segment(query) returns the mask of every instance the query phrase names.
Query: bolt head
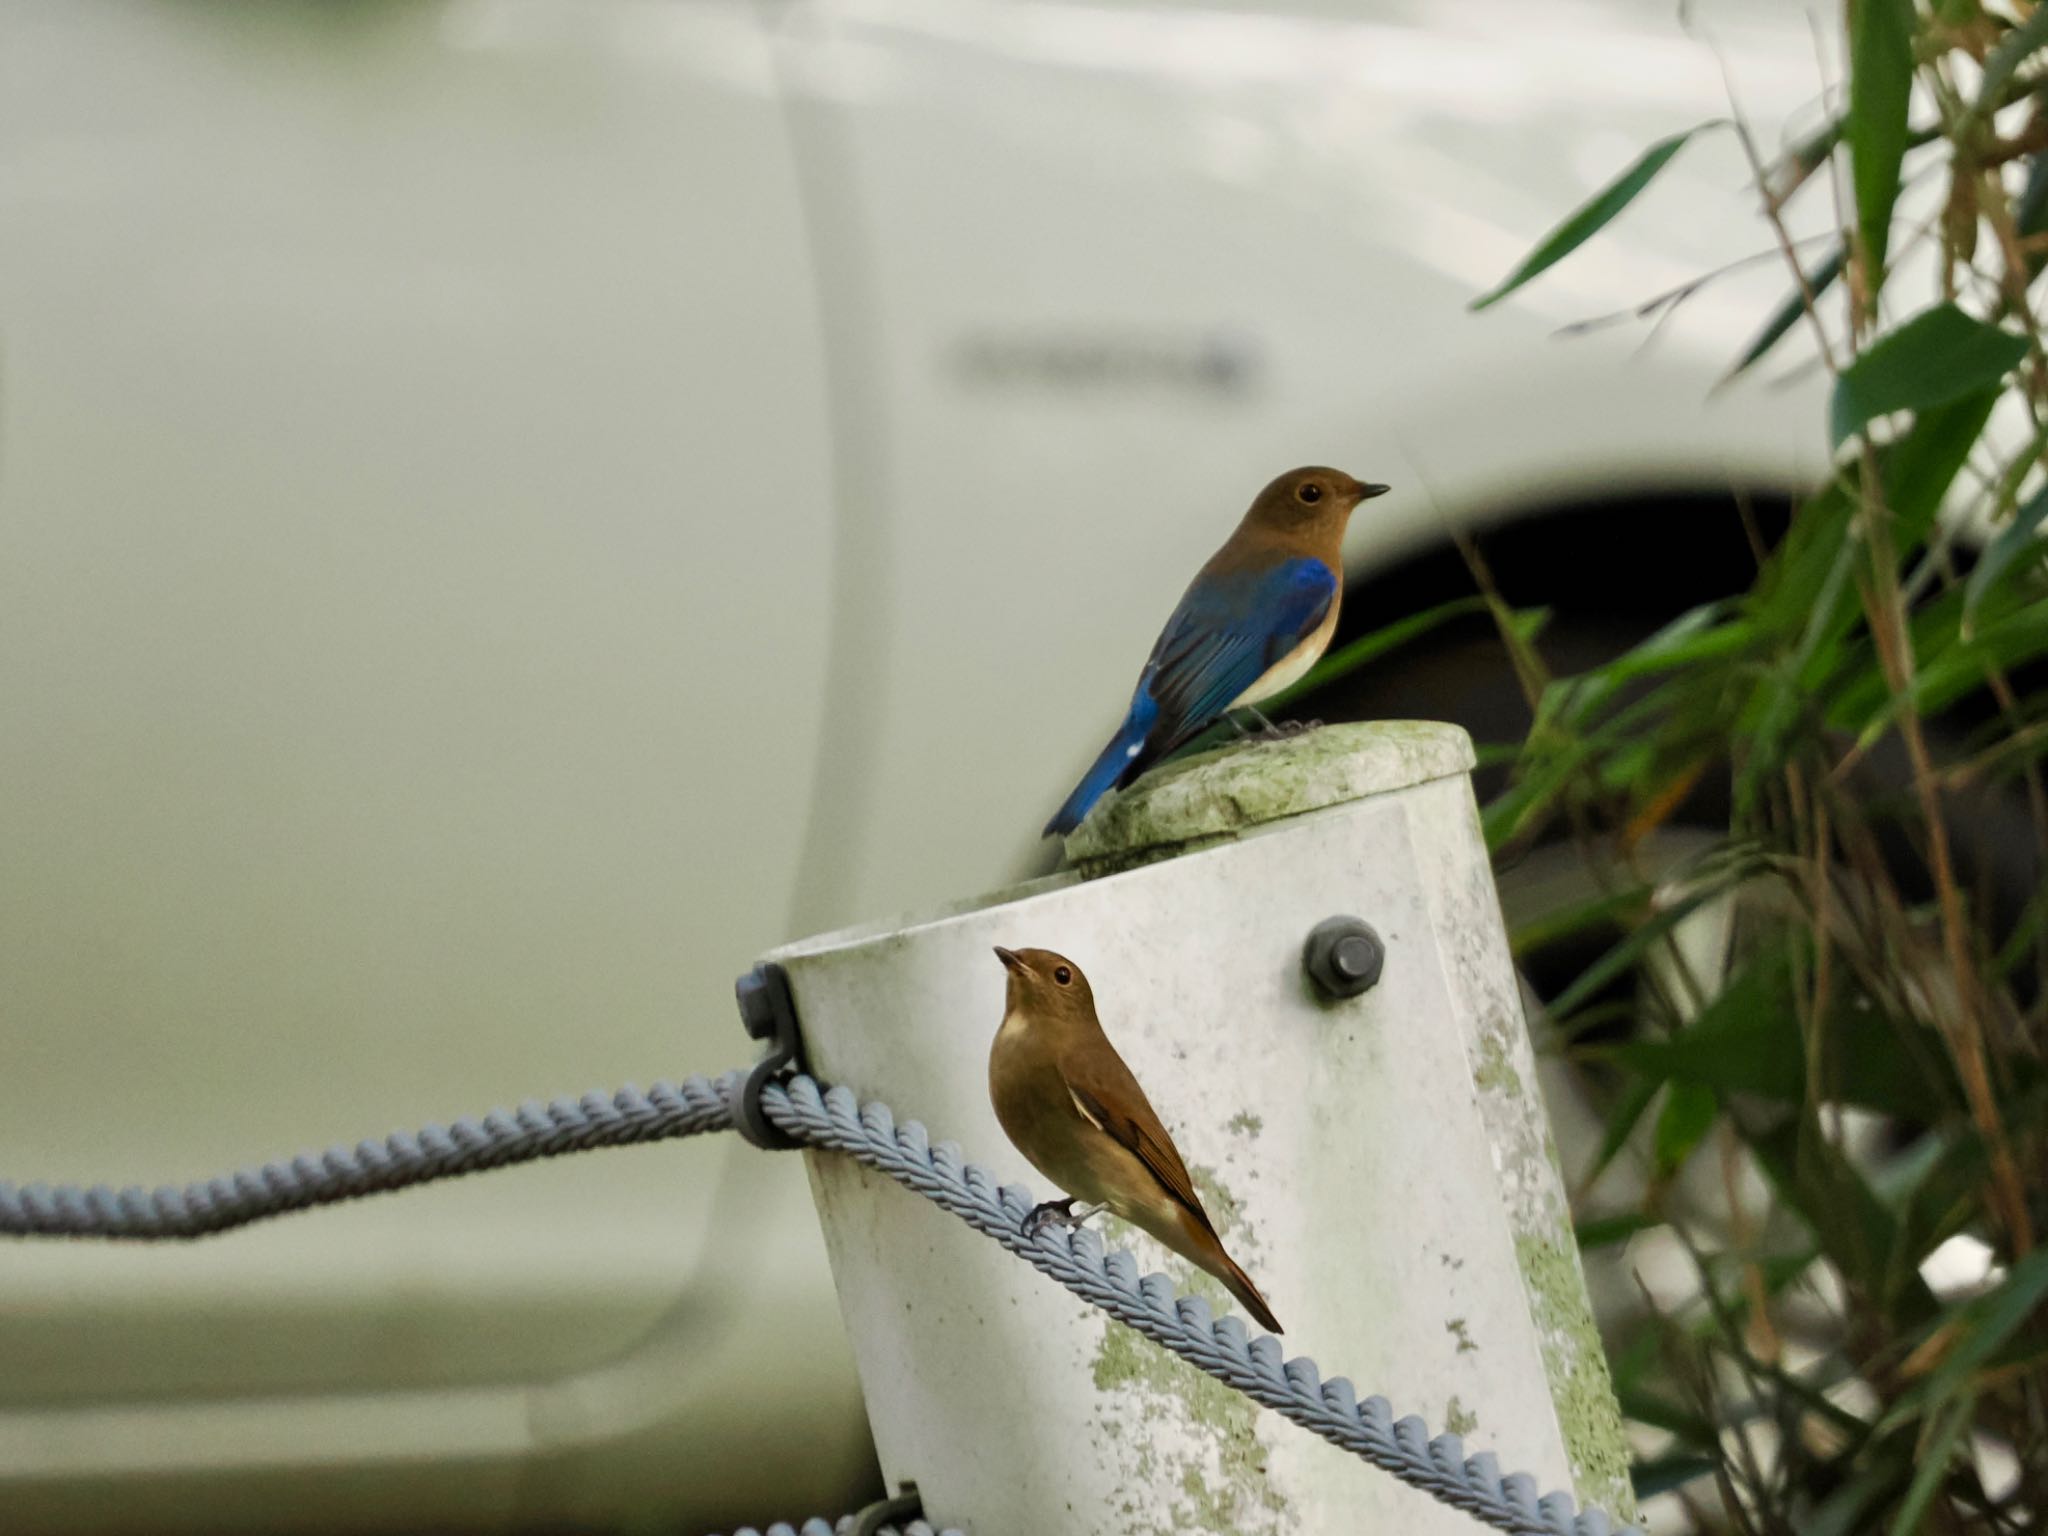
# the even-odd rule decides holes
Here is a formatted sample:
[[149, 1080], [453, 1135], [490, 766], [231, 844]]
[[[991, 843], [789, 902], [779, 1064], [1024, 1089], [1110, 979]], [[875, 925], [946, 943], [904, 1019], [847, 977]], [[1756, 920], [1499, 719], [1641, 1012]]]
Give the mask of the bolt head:
[[1339, 940], [1332, 953], [1332, 966], [1339, 974], [1349, 979], [1362, 979], [1371, 973], [1378, 959], [1376, 947], [1364, 936], [1350, 935]]
[[1377, 984], [1384, 967], [1385, 946], [1371, 926], [1353, 916], [1336, 916], [1317, 925], [1304, 945], [1303, 965], [1313, 985], [1327, 1000], [1336, 1001], [1357, 997]]

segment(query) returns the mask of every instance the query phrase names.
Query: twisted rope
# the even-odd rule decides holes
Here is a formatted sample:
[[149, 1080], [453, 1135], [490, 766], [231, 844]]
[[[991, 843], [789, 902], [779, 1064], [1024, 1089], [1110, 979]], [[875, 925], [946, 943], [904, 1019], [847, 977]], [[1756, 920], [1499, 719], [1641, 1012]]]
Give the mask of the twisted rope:
[[[1459, 1435], [1431, 1436], [1419, 1416], [1395, 1420], [1384, 1397], [1359, 1398], [1347, 1378], [1323, 1379], [1307, 1357], [1288, 1360], [1272, 1335], [1250, 1339], [1239, 1317], [1214, 1318], [1204, 1299], [1178, 1294], [1165, 1274], [1140, 1275], [1128, 1251], [1107, 1252], [1093, 1231], [1046, 1227], [1027, 1240], [1021, 1224], [1035, 1202], [1023, 1185], [1001, 1186], [951, 1142], [932, 1143], [922, 1124], [896, 1125], [889, 1107], [798, 1074], [763, 1089], [761, 1106], [769, 1121], [808, 1146], [839, 1151], [927, 1198], [1087, 1300], [1212, 1376], [1356, 1456], [1509, 1536], [1644, 1536], [1637, 1527], [1617, 1528], [1600, 1510], [1577, 1511], [1569, 1494], [1540, 1495], [1527, 1473], [1503, 1476], [1491, 1452], [1467, 1458]], [[156, 1189], [0, 1184], [0, 1234], [146, 1239], [198, 1237], [290, 1211], [570, 1152], [681, 1137], [733, 1127], [727, 1093], [743, 1074], [720, 1077], [567, 1099], [392, 1136], [198, 1183]], [[818, 1536], [831, 1528], [813, 1520], [791, 1536]]]
[[1571, 1497], [1559, 1491], [1539, 1497], [1534, 1480], [1522, 1472], [1503, 1477], [1492, 1453], [1466, 1458], [1461, 1437], [1450, 1433], [1431, 1439], [1425, 1421], [1413, 1415], [1394, 1421], [1388, 1401], [1375, 1395], [1360, 1402], [1347, 1378], [1322, 1379], [1312, 1359], [1285, 1359], [1280, 1342], [1269, 1334], [1250, 1340], [1238, 1316], [1215, 1318], [1202, 1298], [1177, 1292], [1166, 1274], [1140, 1275], [1128, 1250], [1105, 1252], [1098, 1234], [1048, 1225], [1027, 1240], [1022, 1222], [1035, 1203], [1028, 1187], [997, 1184], [988, 1170], [964, 1161], [957, 1143], [933, 1143], [917, 1121], [897, 1127], [888, 1107], [876, 1100], [863, 1104], [844, 1086], [825, 1090], [805, 1075], [765, 1087], [761, 1103], [770, 1120], [806, 1145], [839, 1151], [924, 1196], [1084, 1298], [1212, 1376], [1384, 1471], [1512, 1536], [1621, 1536], [1607, 1516], [1596, 1509], [1577, 1514]]
[[[733, 1536], [847, 1536], [854, 1531], [857, 1516], [844, 1514], [834, 1523], [820, 1517], [811, 1518], [796, 1526], [783, 1522], [774, 1522], [763, 1531], [752, 1527], [741, 1528]], [[903, 1526], [885, 1525], [877, 1529], [876, 1536], [964, 1536], [964, 1532], [952, 1527], [936, 1528], [922, 1519], [915, 1519]]]
[[678, 1086], [661, 1081], [643, 1094], [630, 1083], [608, 1098], [599, 1094], [522, 1104], [516, 1111], [494, 1109], [479, 1120], [467, 1119], [312, 1154], [181, 1186], [140, 1187], [16, 1185], [0, 1180], [0, 1235], [37, 1235], [149, 1240], [195, 1238], [308, 1207], [346, 1201], [430, 1181], [581, 1151], [683, 1137], [733, 1126], [725, 1089], [741, 1075], [735, 1071], [713, 1082], [693, 1075]]

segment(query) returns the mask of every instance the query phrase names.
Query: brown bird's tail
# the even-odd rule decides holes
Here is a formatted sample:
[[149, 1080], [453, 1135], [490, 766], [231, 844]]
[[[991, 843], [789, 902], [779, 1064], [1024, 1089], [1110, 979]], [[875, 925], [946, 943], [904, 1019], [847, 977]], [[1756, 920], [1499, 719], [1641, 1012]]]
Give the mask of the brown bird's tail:
[[1248, 1274], [1231, 1258], [1204, 1211], [1177, 1199], [1168, 1210], [1136, 1209], [1120, 1213], [1219, 1280], [1262, 1327], [1277, 1335], [1284, 1330]]
[[1216, 1275], [1260, 1325], [1270, 1332], [1277, 1335], [1283, 1332], [1281, 1325], [1248, 1275], [1219, 1245], [1215, 1253], [1222, 1265]]

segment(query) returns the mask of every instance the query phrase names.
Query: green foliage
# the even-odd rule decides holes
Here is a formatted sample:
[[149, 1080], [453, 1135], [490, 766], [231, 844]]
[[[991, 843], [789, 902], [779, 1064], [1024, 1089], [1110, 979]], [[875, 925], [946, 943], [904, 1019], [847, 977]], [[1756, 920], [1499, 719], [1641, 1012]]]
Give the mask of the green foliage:
[[1730, 379], [1744, 372], [1770, 352], [1777, 344], [1805, 315], [1809, 306], [1829, 291], [1845, 270], [1847, 251], [1839, 244], [1824, 260], [1806, 272], [1760, 330], [1730, 371]]
[[1269, 701], [1271, 709], [1281, 710], [1298, 698], [1323, 687], [1457, 619], [1489, 611], [1484, 598], [1475, 596], [1448, 602], [1400, 620], [1358, 638], [1322, 658], [1311, 673]]
[[2023, 506], [1989, 544], [1971, 573], [1966, 588], [1966, 611], [1973, 612], [2002, 576], [2026, 555], [2037, 565], [2044, 553], [2042, 524], [2048, 521], [2048, 486], [2044, 486]]
[[[1589, 1266], [1659, 1249], [1691, 1269], [1685, 1300], [1630, 1306], [1608, 1320], [1617, 1392], [1643, 1437], [1637, 1489], [1682, 1500], [1696, 1529], [1822, 1535], [2048, 1531], [2048, 893], [2048, 369], [2036, 282], [2048, 257], [2048, 4], [1978, 0], [1847, 0], [1840, 14], [1850, 71], [1841, 114], [1760, 171], [1759, 203], [1774, 225], [1801, 188], [1838, 180], [1851, 194], [1832, 244], [1731, 360], [1733, 378], [1798, 334], [1824, 337], [1835, 472], [1800, 508], [1742, 596], [1685, 614], [1619, 658], [1573, 677], [1548, 676], [1533, 631], [1504, 634], [1536, 707], [1509, 783], [1482, 811], [1489, 842], [1507, 860], [1544, 841], [1573, 850], [1591, 894], [1529, 920], [1514, 936], [1518, 954], [1579, 957], [1548, 1000], [1548, 1027], [1602, 1114], [1598, 1145], [1574, 1175]], [[1558, 261], [1620, 213], [1685, 143], [1665, 139], [1549, 236], [1484, 305]], [[1657, 854], [1661, 832], [1686, 806], [1720, 806], [1712, 846], [1674, 865]], [[1902, 173], [1945, 177], [1947, 214], [1923, 227], [1898, 218]], [[1959, 1241], [1983, 1260], [1978, 1284], [1937, 1283], [1929, 1261]], [[1999, 844], [1987, 859], [1966, 854], [1988, 796], [1999, 806]], [[1840, 284], [1846, 310], [1819, 307]]]
[[1847, 7], [1852, 63], [1847, 131], [1854, 182], [1862, 257], [1872, 296], [1880, 283], [1887, 254], [1892, 213], [1899, 189], [1901, 163], [1908, 143], [1914, 21], [1911, 0], [1851, 0]]
[[1898, 411], [1923, 411], [1978, 395], [1994, 397], [2001, 379], [2027, 355], [2026, 339], [1968, 316], [1953, 303], [1943, 303], [1919, 315], [1865, 348], [1837, 377], [1830, 411], [1833, 445], [1838, 448], [1881, 416]]
[[1978, 91], [1976, 111], [1980, 119], [1990, 114], [2003, 97], [2004, 91], [2021, 64], [2048, 45], [2048, 12], [2037, 6], [2025, 22], [2011, 30], [1985, 61]]
[[1488, 308], [1566, 256], [1611, 221], [1637, 197], [1694, 135], [1715, 124], [1706, 124], [1668, 137], [1649, 148], [1621, 175], [1541, 241], [1535, 250], [1500, 284], [1470, 304], [1474, 310]]

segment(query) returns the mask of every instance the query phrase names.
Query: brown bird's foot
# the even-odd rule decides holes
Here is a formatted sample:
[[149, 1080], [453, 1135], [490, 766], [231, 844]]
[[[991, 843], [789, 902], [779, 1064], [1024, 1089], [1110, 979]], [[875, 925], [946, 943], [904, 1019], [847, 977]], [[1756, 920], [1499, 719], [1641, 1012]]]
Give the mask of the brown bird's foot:
[[1025, 1238], [1031, 1238], [1049, 1224], [1071, 1228], [1079, 1227], [1101, 1207], [1085, 1207], [1077, 1214], [1075, 1209], [1077, 1200], [1070, 1198], [1040, 1203], [1023, 1219], [1022, 1228]]
[[1325, 723], [1319, 720], [1291, 720], [1279, 723], [1275, 730], [1281, 738], [1291, 738], [1321, 727]]

